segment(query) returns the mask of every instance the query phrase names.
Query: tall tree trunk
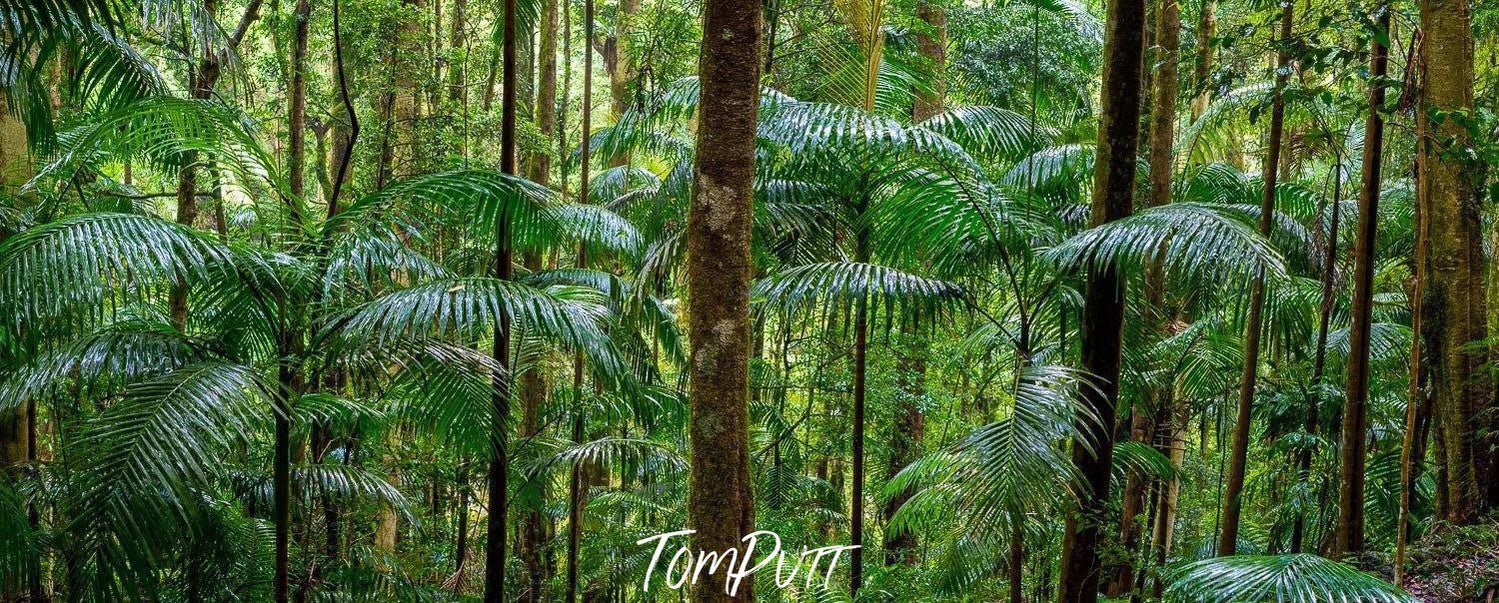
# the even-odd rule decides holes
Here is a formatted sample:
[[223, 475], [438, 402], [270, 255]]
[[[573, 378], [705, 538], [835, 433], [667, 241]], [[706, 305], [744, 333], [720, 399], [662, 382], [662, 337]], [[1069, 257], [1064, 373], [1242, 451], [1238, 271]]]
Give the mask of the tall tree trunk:
[[[1058, 600], [1064, 603], [1092, 603], [1097, 600], [1100, 575], [1100, 557], [1107, 512], [1114, 443], [1113, 426], [1119, 394], [1126, 284], [1116, 269], [1106, 268], [1088, 274], [1084, 299], [1082, 329], [1082, 369], [1093, 377], [1098, 388], [1081, 388], [1085, 404], [1104, 424], [1080, 420], [1076, 428], [1092, 447], [1074, 442], [1071, 455], [1084, 481], [1078, 508], [1067, 516], [1062, 545]], [[1145, 12], [1143, 0], [1119, 0], [1108, 5], [1091, 223], [1095, 226], [1122, 219], [1132, 212], [1138, 141]]]
[[[1401, 452], [1400, 496], [1396, 530], [1396, 551], [1393, 563], [1393, 584], [1403, 587], [1405, 575], [1404, 568], [1408, 541], [1412, 531], [1410, 522], [1415, 484], [1419, 475], [1420, 465], [1424, 461], [1432, 411], [1432, 398], [1429, 394], [1428, 365], [1423, 356], [1422, 339], [1422, 297], [1425, 291], [1425, 251], [1429, 245], [1430, 230], [1419, 201], [1415, 213], [1417, 240], [1413, 268], [1414, 274], [1407, 298], [1412, 300], [1412, 338], [1409, 355], [1409, 384]], [[1423, 171], [1417, 167], [1418, 199], [1425, 194]], [[1418, 127], [1418, 140], [1426, 135], [1424, 128]]]
[[[1308, 435], [1316, 435], [1322, 406], [1322, 385], [1325, 367], [1327, 344], [1334, 301], [1334, 283], [1339, 244], [1340, 207], [1343, 175], [1342, 158], [1340, 152], [1335, 158], [1333, 170], [1334, 179], [1330, 223], [1324, 250], [1319, 321], [1309, 399], [1305, 420], [1305, 430]], [[1299, 513], [1294, 522], [1289, 552], [1300, 553], [1304, 546], [1306, 531], [1307, 513]], [[1298, 479], [1304, 486], [1310, 481], [1313, 456], [1311, 447], [1306, 447], [1298, 453]]]
[[[192, 226], [197, 221], [197, 168], [198, 154], [193, 150], [183, 154], [182, 165], [178, 175], [176, 194], [177, 207], [176, 218], [177, 223]], [[190, 75], [191, 86], [189, 92], [192, 98], [205, 100], [212, 98], [215, 85], [220, 76], [223, 57], [204, 48]], [[174, 325], [180, 330], [186, 326], [188, 307], [186, 283], [180, 282], [174, 285], [169, 293], [169, 314]], [[227, 52], [233, 52], [245, 35], [249, 27], [258, 17], [261, 0], [250, 0], [236, 28], [227, 41]], [[216, 14], [217, 0], [205, 0], [203, 7], [204, 12], [211, 15]]]
[[1419, 202], [1429, 230], [1424, 257], [1427, 282], [1422, 301], [1422, 333], [1430, 362], [1430, 383], [1440, 430], [1445, 442], [1446, 457], [1438, 460], [1447, 468], [1447, 515], [1443, 518], [1458, 525], [1476, 521], [1485, 507], [1499, 503], [1481, 491], [1486, 485], [1492, 494], [1494, 475], [1486, 475], [1488, 442], [1479, 442], [1479, 433], [1487, 430], [1479, 420], [1493, 400], [1492, 377], [1482, 368], [1488, 360], [1487, 348], [1470, 344], [1487, 339], [1486, 285], [1479, 195], [1483, 184], [1482, 166], [1472, 161], [1473, 138], [1461, 120], [1474, 116], [1474, 54], [1470, 7], [1466, 3], [1447, 0], [1425, 0], [1419, 4], [1423, 31], [1420, 60], [1424, 75], [1417, 120], [1423, 135], [1419, 138]]
[[[611, 115], [616, 122], [623, 114], [629, 104], [628, 89], [631, 66], [630, 52], [628, 47], [634, 18], [640, 9], [640, 0], [618, 0], [614, 31], [610, 34], [601, 38], [585, 37], [585, 44], [591, 44], [603, 60], [610, 82]], [[623, 151], [609, 157], [609, 166], [616, 167], [628, 164], [630, 160], [628, 152]]]
[[[281, 299], [278, 350], [283, 358], [278, 374], [280, 383], [274, 420], [273, 491], [273, 521], [275, 529], [275, 556], [274, 595], [277, 602], [286, 602], [289, 598], [290, 499], [291, 495], [290, 469], [292, 449], [290, 423], [291, 401], [301, 392], [302, 380], [298, 359], [303, 347], [299, 321], [295, 318], [300, 304], [296, 299]], [[300, 233], [304, 223], [301, 207], [305, 184], [306, 81], [308, 23], [311, 11], [309, 0], [298, 0], [293, 17], [293, 44], [290, 65], [291, 84], [289, 104], [289, 197], [285, 199], [293, 232]]]
[[[534, 492], [535, 501], [524, 510], [524, 522], [520, 535], [519, 544], [520, 554], [527, 578], [523, 600], [536, 603], [543, 599], [546, 577], [542, 554], [546, 536], [546, 528], [542, 508], [547, 496], [546, 478], [527, 479], [525, 489]], [[541, 366], [537, 365], [521, 373], [518, 384], [518, 395], [523, 410], [518, 434], [524, 442], [539, 435], [541, 424], [541, 410], [547, 395], [546, 379]], [[541, 256], [536, 253], [524, 253], [522, 263], [530, 273], [542, 269]]]
[[1217, 4], [1216, 0], [1202, 0], [1196, 34], [1196, 61], [1194, 73], [1194, 84], [1197, 88], [1197, 93], [1192, 100], [1191, 119], [1195, 122], [1204, 114], [1211, 99], [1210, 79], [1212, 72], [1213, 49], [1211, 41], [1216, 32], [1216, 16]]
[[610, 80], [611, 116], [617, 120], [629, 105], [628, 88], [632, 59], [630, 55], [629, 44], [634, 18], [638, 13], [641, 5], [640, 0], [619, 0], [614, 33], [609, 38], [608, 45], [612, 50], [605, 57]]
[[[508, 434], [506, 428], [511, 391], [510, 370], [511, 325], [507, 316], [496, 317], [492, 354], [500, 370], [492, 375], [491, 457], [488, 475], [488, 532], [485, 550], [485, 581], [484, 598], [487, 603], [505, 602], [505, 571], [508, 501]], [[501, 168], [504, 173], [515, 174], [517, 170], [516, 136], [517, 86], [516, 36], [517, 0], [504, 0], [502, 107], [501, 138]], [[510, 280], [512, 270], [512, 254], [510, 216], [502, 211], [496, 225], [497, 236], [495, 266], [495, 279]]]
[[[699, 66], [702, 90], [693, 188], [687, 230], [688, 313], [690, 317], [689, 430], [691, 460], [688, 518], [694, 549], [702, 551], [742, 550], [741, 538], [755, 530], [748, 448], [749, 281], [753, 268], [750, 250], [756, 132], [761, 60], [763, 1], [706, 0], [704, 8], [703, 35]], [[741, 584], [730, 594], [726, 574], [717, 571], [693, 589], [695, 601], [752, 600], [751, 584]]]
[[944, 110], [946, 83], [944, 78], [946, 59], [947, 33], [947, 19], [944, 6], [937, 0], [919, 0], [916, 9], [917, 17], [920, 22], [916, 35], [918, 52], [931, 71], [931, 91], [918, 90], [914, 101], [911, 115], [913, 123], [919, 123]]
[[[1249, 312], [1246, 325], [1244, 359], [1238, 398], [1238, 404], [1226, 483], [1222, 525], [1219, 535], [1217, 555], [1230, 556], [1236, 553], [1251, 424], [1251, 413], [1257, 384], [1265, 289], [1264, 275], [1257, 275], [1252, 285]], [[1263, 175], [1264, 184], [1260, 210], [1259, 233], [1268, 239], [1274, 221], [1275, 199], [1282, 143], [1285, 111], [1283, 94], [1290, 57], [1283, 48], [1277, 58], [1276, 81]], [[1281, 5], [1280, 41], [1289, 42], [1291, 35], [1294, 3], [1287, 2]]]
[[[902, 336], [895, 350], [896, 374], [896, 404], [887, 477], [893, 476], [921, 456], [925, 424], [921, 404], [925, 396], [926, 369], [929, 343], [925, 335], [918, 332], [913, 323], [903, 327]], [[901, 563], [913, 566], [917, 561], [916, 536], [910, 529], [893, 535], [887, 528], [884, 544], [886, 565]], [[889, 497], [884, 507], [884, 516], [887, 524], [901, 506], [912, 494], [908, 489]]]
[[[595, 9], [594, 0], [585, 0], [583, 18], [585, 47], [584, 58], [580, 132], [580, 180], [579, 203], [587, 203], [590, 193], [591, 140], [589, 135], [592, 123], [591, 98], [592, 92], [593, 54], [585, 42], [593, 37]], [[586, 493], [584, 472], [581, 463], [573, 463], [570, 474], [568, 564], [566, 603], [575, 603], [579, 588], [579, 557]], [[584, 359], [581, 350], [575, 353], [573, 369], [573, 387], [576, 398], [573, 414], [573, 441], [580, 444], [585, 438], [585, 418], [583, 410]], [[585, 248], [579, 245], [577, 267], [584, 268], [587, 262]], [[571, 72], [569, 59], [569, 68], [565, 76], [570, 79]], [[570, 30], [570, 24], [564, 22], [565, 27]], [[563, 40], [568, 43], [570, 35]], [[564, 93], [569, 88], [565, 84]]]
[[[0, 414], [0, 479], [18, 478], [35, 471], [34, 463], [36, 459], [36, 408], [34, 402], [28, 401]], [[0, 194], [14, 194], [34, 173], [34, 163], [29, 152], [25, 123], [7, 111], [0, 111]], [[43, 583], [40, 564], [35, 564], [26, 571], [25, 586], [18, 601], [49, 601], [49, 596]], [[0, 584], [0, 599], [13, 594], [11, 587], [21, 587], [20, 576], [7, 576]], [[39, 519], [34, 506], [29, 506], [28, 521], [33, 530], [38, 529]], [[9, 99], [0, 91], [0, 107]], [[6, 239], [5, 233], [0, 231], [0, 244]]]
[[[1382, 158], [1384, 83], [1380, 80], [1387, 74], [1388, 50], [1376, 37], [1370, 40], [1370, 85], [1363, 157], [1362, 177], [1354, 251], [1355, 261], [1347, 371], [1346, 399], [1343, 407], [1340, 454], [1339, 520], [1330, 552], [1333, 558], [1361, 555], [1364, 550], [1364, 471], [1368, 426], [1367, 407], [1375, 244]], [[1376, 8], [1377, 27], [1385, 33], [1389, 33], [1391, 5], [1382, 1]]]
[[539, 66], [539, 76], [534, 111], [536, 125], [544, 142], [531, 161], [529, 179], [540, 184], [548, 184], [551, 165], [551, 155], [549, 142], [556, 128], [557, 65], [556, 54], [557, 24], [557, 0], [542, 0], [539, 40], [537, 47], [537, 62]]
[[470, 498], [470, 485], [468, 475], [468, 462], [466, 458], [460, 457], [456, 473], [455, 485], [459, 493], [459, 498], [457, 506], [457, 517], [454, 573], [452, 582], [455, 595], [463, 593], [466, 577], [466, 568], [468, 549]]
[[[1155, 11], [1155, 56], [1150, 69], [1151, 99], [1152, 106], [1149, 133], [1149, 194], [1147, 205], [1153, 207], [1171, 203], [1174, 133], [1178, 85], [1180, 7], [1177, 0], [1161, 0]], [[1144, 507], [1151, 480], [1142, 475], [1131, 475], [1127, 481], [1121, 519], [1121, 539], [1128, 559], [1119, 569], [1108, 589], [1110, 596], [1119, 597], [1129, 593], [1136, 581], [1134, 564], [1146, 526], [1139, 523], [1138, 516]], [[1163, 403], [1171, 383], [1152, 384], [1143, 408], [1136, 409], [1132, 436], [1139, 442], [1154, 442], [1161, 423], [1171, 424], [1175, 412]], [[1157, 265], [1147, 270], [1146, 297], [1151, 306], [1149, 313], [1162, 334], [1166, 334], [1169, 319], [1165, 302], [1165, 274]]]
[[[867, 299], [862, 297], [855, 304], [853, 361], [854, 365], [853, 388], [852, 483], [850, 499], [850, 517], [851, 521], [850, 544], [855, 546], [850, 555], [850, 594], [856, 595], [862, 584], [865, 459], [865, 440], [868, 335], [869, 325]], [[855, 262], [868, 262], [870, 258], [869, 228], [861, 223], [855, 233], [856, 245]], [[866, 215], [869, 203], [867, 198], [862, 200], [855, 212], [859, 216]]]
[[[556, 0], [543, 0], [541, 11], [540, 38], [538, 57], [541, 71], [535, 110], [538, 128], [544, 140], [550, 140], [555, 124], [556, 66], [556, 39], [557, 21]], [[527, 601], [536, 602], [542, 600], [546, 568], [542, 561], [542, 548], [546, 533], [543, 515], [539, 506], [527, 511], [520, 554], [529, 575]], [[524, 374], [519, 388], [523, 406], [522, 437], [533, 437], [538, 434], [541, 402], [545, 395], [545, 382], [539, 366]], [[547, 144], [543, 144], [531, 162], [529, 179], [541, 185], [548, 184], [550, 171], [550, 155]], [[524, 263], [529, 271], [541, 269], [541, 256], [531, 253], [525, 256]]]
[[466, 40], [467, 0], [455, 0], [452, 9], [450, 35], [450, 45], [448, 55], [451, 62], [447, 73], [448, 87], [448, 101], [456, 105], [466, 98], [466, 90], [467, 44]]
[[[8, 111], [0, 111], [0, 192], [9, 195], [14, 194], [34, 175], [35, 169], [33, 159], [28, 149], [26, 124]], [[0, 414], [0, 476], [7, 473], [16, 474], [15, 466], [24, 463], [28, 458], [28, 445], [31, 420], [29, 414], [30, 404], [16, 405], [15, 410]], [[0, 107], [10, 100], [0, 91]], [[4, 233], [0, 231], [0, 242], [5, 239]]]

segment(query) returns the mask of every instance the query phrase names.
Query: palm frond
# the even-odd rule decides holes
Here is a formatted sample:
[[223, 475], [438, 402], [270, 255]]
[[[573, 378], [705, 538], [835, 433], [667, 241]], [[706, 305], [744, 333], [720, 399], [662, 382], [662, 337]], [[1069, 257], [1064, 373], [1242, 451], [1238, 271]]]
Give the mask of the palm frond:
[[857, 304], [865, 303], [871, 313], [878, 313], [882, 306], [889, 315], [911, 320], [934, 319], [960, 305], [965, 295], [961, 287], [949, 282], [920, 276], [875, 264], [852, 262], [826, 262], [793, 267], [761, 279], [751, 287], [752, 300], [777, 310], [791, 314], [816, 306], [848, 312]]
[[1347, 565], [1309, 554], [1295, 554], [1276, 556], [1228, 556], [1193, 562], [1168, 570], [1169, 585], [1165, 593], [1167, 601], [1191, 601], [1214, 602], [1226, 601], [1296, 603], [1308, 603], [1328, 601], [1355, 601], [1375, 603], [1405, 603], [1415, 600], [1403, 591], [1375, 577]]
[[228, 253], [214, 241], [192, 229], [155, 218], [124, 214], [80, 214], [18, 234], [0, 245], [0, 281], [13, 293], [0, 302], [8, 311], [12, 326], [79, 315], [98, 319], [111, 313], [122, 300], [145, 300], [186, 278], [204, 278], [213, 267], [227, 262]]
[[1286, 272], [1280, 254], [1237, 212], [1220, 207], [1195, 203], [1176, 203], [1145, 209], [1129, 217], [1086, 230], [1047, 251], [1045, 255], [1065, 268], [1095, 271], [1116, 268], [1137, 275], [1151, 262], [1158, 262], [1169, 273], [1212, 280], [1246, 279], [1258, 274], [1282, 275]]

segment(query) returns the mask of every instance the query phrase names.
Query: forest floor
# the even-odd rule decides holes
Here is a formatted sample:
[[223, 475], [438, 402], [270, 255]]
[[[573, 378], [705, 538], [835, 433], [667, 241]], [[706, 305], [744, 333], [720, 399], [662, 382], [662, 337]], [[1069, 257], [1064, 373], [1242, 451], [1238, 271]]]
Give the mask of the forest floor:
[[1438, 602], [1472, 602], [1493, 603], [1499, 599], [1499, 517], [1493, 517], [1488, 522], [1466, 527], [1440, 527], [1412, 545], [1409, 555], [1409, 572], [1405, 588], [1421, 601]]

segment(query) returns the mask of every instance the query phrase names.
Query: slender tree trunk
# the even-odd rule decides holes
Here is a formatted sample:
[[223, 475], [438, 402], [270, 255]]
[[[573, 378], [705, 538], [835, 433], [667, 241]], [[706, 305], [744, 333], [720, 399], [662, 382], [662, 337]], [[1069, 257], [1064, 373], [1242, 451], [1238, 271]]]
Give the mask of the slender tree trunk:
[[[1158, 507], [1152, 529], [1152, 543], [1153, 561], [1157, 567], [1165, 567], [1172, 549], [1174, 532], [1181, 482], [1179, 475], [1161, 484]], [[1171, 405], [1174, 414], [1163, 421], [1161, 437], [1167, 449], [1166, 453], [1173, 467], [1179, 470], [1183, 467], [1186, 445], [1186, 430], [1190, 416], [1190, 407], [1181, 403], [1175, 403]], [[1158, 578], [1154, 585], [1154, 596], [1159, 598], [1163, 584]]]
[[[540, 36], [538, 59], [541, 66], [540, 81], [535, 107], [538, 128], [544, 140], [550, 140], [555, 124], [556, 66], [555, 52], [557, 21], [556, 0], [543, 0], [541, 11]], [[527, 601], [538, 602], [543, 598], [543, 589], [546, 579], [545, 568], [541, 558], [543, 542], [546, 532], [540, 507], [528, 510], [523, 531], [522, 557], [529, 576], [527, 595]], [[524, 374], [520, 387], [523, 406], [522, 437], [534, 437], [538, 433], [541, 400], [545, 397], [545, 383], [540, 368], [536, 367]], [[547, 145], [542, 145], [542, 150], [535, 155], [531, 163], [529, 179], [541, 185], [548, 184], [550, 169], [550, 156]], [[541, 257], [533, 253], [525, 255], [524, 262], [528, 270], [535, 271], [541, 269]]]
[[[197, 219], [197, 170], [198, 154], [194, 151], [187, 151], [183, 156], [176, 191], [177, 210], [176, 223], [193, 226]], [[212, 98], [214, 88], [221, 72], [222, 57], [205, 49], [190, 74], [191, 86], [189, 92], [192, 98], [204, 100]], [[173, 286], [169, 294], [169, 314], [174, 325], [180, 330], [185, 328], [188, 313], [187, 284], [180, 282]], [[235, 30], [228, 39], [227, 50], [233, 52], [246, 33], [249, 27], [258, 17], [261, 0], [250, 0]], [[203, 9], [207, 14], [216, 14], [217, 0], [204, 0]]]
[[[597, 51], [603, 60], [610, 82], [611, 115], [617, 121], [623, 114], [629, 104], [628, 87], [631, 68], [631, 59], [628, 48], [632, 25], [635, 15], [640, 11], [640, 0], [618, 0], [614, 32], [601, 38], [585, 37], [585, 44], [590, 45]], [[616, 167], [628, 164], [630, 160], [628, 152], [621, 152], [609, 157], [609, 166]]]
[[[575, 603], [579, 589], [579, 557], [586, 493], [583, 465], [575, 463], [571, 469], [570, 478], [568, 562], [566, 603]], [[587, 49], [584, 53], [583, 82], [580, 131], [580, 178], [579, 203], [587, 203], [590, 193], [591, 141], [589, 134], [592, 124], [591, 98], [592, 92], [593, 52]], [[573, 416], [573, 441], [579, 443], [585, 440], [585, 417], [583, 412], [584, 358], [579, 350], [574, 356], [573, 385], [576, 398]], [[593, 0], [585, 0], [583, 21], [585, 42], [593, 38], [595, 8]], [[577, 257], [577, 267], [582, 268], [587, 266], [586, 250], [580, 245]], [[570, 79], [570, 67], [565, 75]], [[570, 31], [570, 24], [564, 24]]]
[[467, 0], [454, 0], [451, 18], [449, 57], [451, 64], [448, 69], [448, 101], [456, 105], [461, 103], [466, 97], [466, 90], [467, 44], [466, 40], [467, 14]]
[[[508, 481], [509, 461], [507, 423], [511, 391], [510, 370], [511, 325], [508, 317], [502, 315], [496, 319], [492, 354], [500, 370], [492, 375], [493, 395], [492, 399], [491, 456], [488, 479], [488, 533], [485, 550], [485, 581], [484, 598], [487, 603], [500, 603], [506, 600], [505, 565], [507, 545]], [[517, 85], [516, 37], [517, 0], [504, 0], [502, 107], [501, 144], [501, 169], [505, 174], [517, 173], [516, 135]], [[507, 212], [501, 212], [496, 225], [497, 234], [495, 268], [495, 279], [510, 280], [512, 268], [511, 231]]]
[[468, 460], [464, 458], [459, 458], [455, 485], [459, 492], [457, 515], [455, 558], [453, 585], [454, 595], [462, 593], [466, 579], [466, 568], [468, 549], [469, 515], [470, 509], [470, 486], [468, 476]]
[[912, 110], [912, 123], [919, 123], [942, 111], [944, 107], [946, 84], [944, 75], [946, 59], [947, 33], [947, 19], [944, 6], [937, 0], [919, 0], [916, 9], [917, 18], [920, 22], [916, 35], [918, 51], [932, 74], [930, 92], [918, 90]]
[[[1408, 541], [1412, 531], [1410, 521], [1415, 483], [1425, 456], [1425, 448], [1431, 419], [1432, 399], [1428, 394], [1428, 370], [1422, 354], [1422, 296], [1425, 291], [1425, 250], [1429, 245], [1430, 230], [1419, 201], [1415, 213], [1417, 241], [1413, 267], [1414, 274], [1407, 298], [1412, 300], [1412, 337], [1409, 356], [1409, 383], [1401, 451], [1400, 497], [1396, 533], [1396, 551], [1393, 563], [1393, 584], [1403, 587], [1405, 575], [1404, 568]], [[1417, 167], [1418, 198], [1425, 194], [1424, 188], [1426, 179]], [[1418, 140], [1427, 134], [1423, 128], [1418, 127]]]
[[[547, 498], [547, 480], [543, 478], [526, 480], [526, 489], [534, 491], [536, 500], [524, 510], [524, 524], [520, 531], [519, 546], [520, 554], [527, 577], [523, 600], [536, 603], [543, 599], [546, 578], [542, 555], [546, 534], [543, 512], [542, 508]], [[540, 434], [542, 406], [547, 396], [547, 383], [540, 365], [532, 367], [521, 374], [518, 384], [518, 396], [521, 402], [522, 414], [518, 435], [526, 442]], [[528, 271], [534, 272], [542, 268], [541, 255], [534, 253], [524, 253], [522, 262]]]
[[1439, 459], [1447, 470], [1447, 514], [1443, 518], [1458, 525], [1476, 521], [1485, 508], [1496, 504], [1488, 443], [1480, 440], [1480, 433], [1488, 430], [1481, 418], [1493, 402], [1493, 379], [1484, 368], [1488, 360], [1487, 346], [1471, 345], [1488, 337], [1487, 292], [1481, 218], [1482, 165], [1472, 161], [1473, 137], [1461, 120], [1474, 116], [1474, 58], [1471, 10], [1467, 3], [1444, 0], [1426, 0], [1420, 3], [1422, 34], [1420, 61], [1423, 78], [1417, 121], [1422, 134], [1418, 141], [1420, 169], [1419, 203], [1429, 229], [1424, 256], [1427, 285], [1421, 302], [1423, 336], [1430, 364], [1430, 382], [1439, 428], [1445, 441], [1445, 458]]
[[[893, 476], [921, 456], [925, 427], [921, 404], [925, 396], [926, 365], [930, 347], [927, 338], [909, 323], [903, 330], [900, 344], [896, 346], [896, 405], [891, 443], [891, 452], [887, 476]], [[887, 528], [884, 544], [886, 565], [901, 563], [912, 565], [917, 563], [916, 534], [908, 530], [893, 536]], [[910, 498], [911, 492], [907, 490], [891, 496], [884, 506], [884, 516], [887, 524], [904, 502]]]
[[1009, 547], [1009, 555], [1007, 567], [1007, 576], [1009, 599], [1009, 603], [1024, 603], [1024, 568], [1025, 552], [1024, 515], [1016, 515], [1011, 520]]
[[[1263, 315], [1265, 282], [1264, 275], [1257, 275], [1252, 285], [1249, 312], [1246, 326], [1243, 370], [1239, 391], [1237, 417], [1234, 430], [1225, 494], [1222, 527], [1219, 537], [1217, 554], [1225, 557], [1236, 554], [1251, 423], [1251, 411], [1254, 400], [1258, 374]], [[1283, 95], [1290, 57], [1283, 49], [1278, 56], [1267, 152], [1263, 173], [1264, 185], [1260, 210], [1259, 233], [1268, 239], [1272, 227], [1282, 142], [1285, 112]], [[1293, 3], [1288, 2], [1281, 5], [1280, 40], [1290, 40], [1293, 17]]]
[[1191, 119], [1195, 122], [1204, 114], [1211, 99], [1211, 89], [1210, 80], [1214, 55], [1211, 40], [1216, 32], [1216, 16], [1217, 4], [1216, 0], [1202, 0], [1196, 33], [1196, 61], [1194, 75], [1194, 84], [1197, 88], [1197, 93], [1192, 100], [1191, 111]]
[[[0, 479], [36, 475], [37, 445], [36, 405], [34, 401], [27, 401], [0, 415]], [[0, 193], [13, 194], [35, 174], [34, 162], [29, 150], [25, 123], [7, 111], [0, 111]], [[43, 582], [41, 564], [34, 564], [26, 573], [22, 601], [49, 601], [50, 597]], [[8, 576], [0, 584], [0, 598], [12, 595], [11, 586], [20, 587], [20, 576]], [[33, 530], [39, 529], [39, 518], [35, 505], [28, 505], [28, 523]], [[0, 107], [9, 99], [0, 91]], [[6, 234], [0, 231], [0, 244], [6, 240]]]
[[619, 0], [614, 34], [610, 36], [612, 52], [612, 60], [607, 58], [610, 81], [611, 115], [616, 121], [629, 105], [628, 88], [632, 59], [630, 55], [629, 42], [632, 31], [634, 18], [638, 13], [641, 5], [640, 0]]
[[[289, 598], [290, 499], [291, 495], [290, 471], [292, 447], [290, 428], [291, 402], [301, 389], [300, 367], [296, 359], [303, 350], [299, 322], [294, 318], [299, 304], [293, 298], [280, 301], [282, 316], [278, 349], [284, 357], [279, 372], [280, 388], [274, 420], [273, 494], [275, 537], [275, 559], [274, 592], [276, 602], [286, 602]], [[299, 232], [304, 223], [300, 209], [304, 190], [305, 162], [307, 40], [311, 8], [308, 0], [298, 0], [294, 14], [289, 117], [289, 136], [290, 150], [288, 158], [290, 196], [286, 200], [293, 232]]]
[[[855, 337], [853, 353], [854, 372], [853, 389], [852, 483], [850, 501], [850, 517], [851, 521], [850, 544], [857, 547], [850, 552], [850, 594], [856, 595], [862, 584], [865, 457], [865, 440], [868, 335], [869, 325], [867, 302], [862, 296], [856, 303], [853, 328]], [[856, 228], [855, 262], [868, 262], [870, 258], [869, 229], [862, 225]], [[855, 215], [866, 215], [868, 200], [864, 199], [855, 211]]]
[[[1154, 207], [1171, 203], [1175, 120], [1178, 95], [1178, 72], [1180, 32], [1180, 7], [1177, 0], [1160, 0], [1155, 12], [1155, 55], [1149, 70], [1152, 106], [1149, 133], [1149, 194], [1147, 205]], [[1120, 568], [1108, 590], [1111, 596], [1119, 597], [1129, 593], [1136, 582], [1135, 560], [1142, 557], [1137, 553], [1148, 524], [1139, 524], [1138, 517], [1145, 504], [1151, 481], [1144, 475], [1131, 475], [1127, 482], [1121, 520], [1121, 538], [1128, 559]], [[1136, 408], [1133, 435], [1138, 442], [1154, 443], [1160, 422], [1169, 423], [1174, 411], [1162, 403], [1169, 397], [1170, 383], [1152, 384], [1145, 401], [1145, 408]], [[1167, 334], [1169, 316], [1165, 301], [1165, 275], [1158, 265], [1147, 269], [1146, 295], [1152, 317], [1163, 336]]]
[[[1058, 600], [1064, 603], [1092, 603], [1097, 600], [1101, 569], [1099, 552], [1106, 523], [1114, 444], [1113, 423], [1119, 392], [1126, 282], [1114, 268], [1105, 268], [1088, 274], [1082, 320], [1082, 369], [1094, 378], [1097, 388], [1081, 388], [1085, 404], [1104, 424], [1080, 420], [1076, 429], [1092, 446], [1074, 442], [1071, 455], [1084, 481], [1077, 510], [1067, 516], [1062, 545]], [[1145, 11], [1143, 0], [1119, 0], [1108, 5], [1102, 80], [1099, 130], [1091, 222], [1096, 226], [1126, 217], [1132, 212], [1138, 141]]]
[[[1332, 558], [1361, 555], [1364, 550], [1364, 471], [1368, 425], [1367, 408], [1375, 243], [1381, 171], [1383, 126], [1382, 113], [1385, 97], [1384, 84], [1379, 80], [1387, 74], [1388, 48], [1371, 38], [1369, 108], [1365, 134], [1362, 177], [1354, 253], [1355, 264], [1347, 368], [1347, 396], [1343, 407], [1340, 459], [1339, 519], [1331, 551]], [[1390, 27], [1391, 5], [1382, 1], [1375, 8], [1377, 27], [1387, 33]]]
[[[704, 551], [742, 550], [741, 538], [755, 530], [748, 450], [749, 281], [753, 269], [750, 249], [756, 131], [761, 60], [763, 1], [706, 0], [704, 8], [703, 38], [699, 67], [702, 90], [693, 188], [687, 230], [688, 314], [690, 318], [690, 351], [689, 430], [691, 460], [688, 514], [694, 549]], [[693, 588], [695, 601], [747, 601], [753, 598], [749, 583], [730, 593], [725, 574], [716, 572]]]
[[[1322, 402], [1322, 388], [1330, 323], [1335, 298], [1333, 289], [1339, 245], [1340, 204], [1342, 191], [1342, 156], [1337, 154], [1333, 169], [1334, 179], [1330, 223], [1323, 258], [1323, 270], [1318, 332], [1314, 360], [1310, 395], [1305, 420], [1305, 430], [1308, 435], [1314, 435], [1318, 432]], [[1304, 548], [1307, 513], [1300, 513], [1295, 520], [1291, 537], [1290, 552], [1299, 554]], [[1313, 456], [1309, 446], [1298, 453], [1298, 478], [1304, 486], [1310, 481]]]
[[[536, 99], [534, 109], [536, 125], [544, 141], [550, 141], [556, 127], [557, 66], [556, 55], [557, 23], [557, 0], [542, 0], [537, 59], [539, 74]], [[529, 179], [540, 184], [548, 184], [551, 165], [551, 154], [549, 144], [543, 143], [531, 162]]]

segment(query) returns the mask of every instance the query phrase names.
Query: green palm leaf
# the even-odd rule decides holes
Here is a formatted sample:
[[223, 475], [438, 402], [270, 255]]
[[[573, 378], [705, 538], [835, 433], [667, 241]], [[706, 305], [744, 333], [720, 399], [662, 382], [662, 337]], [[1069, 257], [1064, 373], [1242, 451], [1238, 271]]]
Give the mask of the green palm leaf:
[[1309, 554], [1295, 554], [1276, 556], [1229, 556], [1193, 562], [1171, 569], [1168, 574], [1169, 585], [1165, 593], [1167, 601], [1309, 603], [1331, 601], [1354, 601], [1366, 603], [1402, 603], [1414, 601], [1412, 597], [1396, 587], [1347, 565]]
[[910, 319], [936, 318], [962, 303], [966, 296], [962, 288], [950, 282], [919, 276], [880, 265], [854, 262], [825, 262], [792, 267], [762, 279], [754, 284], [751, 290], [752, 299], [771, 308], [790, 314], [817, 306], [841, 310], [846, 313], [857, 303], [866, 303], [870, 312], [877, 313], [882, 306], [892, 315]]
[[0, 244], [0, 280], [10, 293], [0, 303], [11, 317], [11, 325], [68, 319], [75, 315], [97, 319], [107, 316], [125, 300], [149, 300], [172, 284], [187, 278], [205, 278], [213, 268], [227, 264], [228, 254], [220, 245], [193, 229], [151, 217], [122, 214], [81, 214], [24, 232]]
[[1099, 271], [1114, 267], [1130, 274], [1139, 274], [1148, 263], [1159, 261], [1166, 272], [1212, 280], [1245, 279], [1257, 274], [1284, 275], [1285, 268], [1280, 255], [1247, 221], [1243, 215], [1231, 209], [1198, 203], [1176, 203], [1163, 206], [1148, 208], [1128, 217], [1086, 230], [1047, 251], [1046, 256], [1065, 268]]

